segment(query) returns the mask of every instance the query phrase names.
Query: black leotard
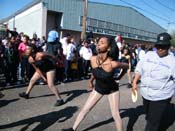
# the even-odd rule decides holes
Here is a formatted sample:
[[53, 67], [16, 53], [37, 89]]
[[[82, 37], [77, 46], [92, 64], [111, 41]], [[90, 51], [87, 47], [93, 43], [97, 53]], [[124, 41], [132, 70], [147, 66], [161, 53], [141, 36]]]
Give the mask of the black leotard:
[[121, 62], [128, 63], [129, 65], [129, 59], [126, 58], [126, 56], [124, 56], [121, 58]]
[[114, 73], [113, 71], [111, 72], [107, 72], [101, 67], [95, 67], [97, 68], [93, 68], [92, 71], [93, 74], [96, 80], [95, 86], [95, 90], [101, 94], [109, 94], [111, 93], [119, 90], [118, 85], [113, 78]]
[[35, 66], [39, 68], [41, 71], [45, 73], [55, 69], [56, 68], [54, 63], [53, 60], [52, 60], [48, 58], [43, 58], [42, 60], [36, 61], [34, 62]]

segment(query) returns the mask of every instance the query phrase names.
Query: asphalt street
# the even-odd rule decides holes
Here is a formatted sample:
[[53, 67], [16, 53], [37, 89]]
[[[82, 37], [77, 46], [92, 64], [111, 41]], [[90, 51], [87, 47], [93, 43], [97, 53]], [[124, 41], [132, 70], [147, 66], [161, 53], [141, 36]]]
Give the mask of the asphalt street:
[[[47, 85], [36, 85], [32, 91], [30, 95], [30, 99], [24, 99], [19, 97], [18, 94], [26, 90], [26, 85], [17, 87], [7, 87], [2, 91], [6, 96], [0, 99], [0, 130], [5, 131], [61, 131], [61, 129], [68, 128], [72, 126], [78, 113], [86, 101], [88, 97], [90, 92], [88, 88], [88, 80], [83, 80], [57, 85], [56, 86], [59, 90], [66, 104], [58, 107], [54, 107], [54, 105], [56, 98], [52, 93], [47, 87]], [[140, 94], [136, 103], [131, 102], [131, 89], [126, 87], [126, 78], [124, 77], [120, 82], [120, 113], [122, 118], [124, 131], [144, 131], [145, 123], [145, 117]], [[107, 96], [104, 96], [91, 111], [83, 121], [77, 131], [116, 131], [113, 119], [111, 114], [108, 100]], [[171, 100], [171, 104], [166, 111], [163, 121], [161, 125], [164, 131], [175, 131], [175, 97]]]

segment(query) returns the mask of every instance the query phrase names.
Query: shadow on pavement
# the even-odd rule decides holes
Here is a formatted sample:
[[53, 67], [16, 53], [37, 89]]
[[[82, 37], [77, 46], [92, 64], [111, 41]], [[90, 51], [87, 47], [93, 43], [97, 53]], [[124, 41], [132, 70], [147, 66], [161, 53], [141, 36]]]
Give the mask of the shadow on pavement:
[[110, 119], [97, 123], [83, 130], [84, 131], [89, 131], [93, 129], [97, 128], [103, 125], [108, 124], [112, 122], [113, 122], [113, 118], [110, 118]]
[[119, 110], [124, 112], [121, 113], [121, 117], [123, 118], [126, 117], [130, 117], [129, 118], [127, 126], [127, 131], [133, 131], [134, 124], [135, 124], [139, 117], [141, 115], [145, 113], [144, 110], [143, 106], [140, 105], [135, 108], [123, 109]]
[[89, 93], [91, 91], [85, 90], [70, 90], [72, 91], [67, 91], [59, 93], [62, 95], [63, 94], [67, 94], [65, 95], [70, 96], [65, 100], [65, 104], [66, 103], [73, 100], [75, 98], [85, 93]]
[[127, 83], [123, 83], [119, 84], [119, 87], [126, 86], [129, 84]]
[[45, 94], [47, 95], [43, 95], [37, 96], [29, 97], [29, 99], [40, 98], [45, 97], [54, 96], [54, 94]]
[[6, 90], [9, 89], [7, 90], [12, 89], [19, 88], [23, 88], [29, 85], [27, 84], [29, 83], [24, 83], [26, 84], [20, 84], [7, 86], [4, 86], [3, 90]]
[[[72, 91], [68, 91], [60, 92], [60, 95], [67, 94], [65, 95], [69, 97], [65, 100], [65, 104], [66, 103], [73, 100], [74, 98], [79, 96], [85, 93], [89, 93], [91, 91], [85, 90], [70, 90]], [[48, 95], [44, 95], [33, 97], [29, 97], [29, 99], [37, 98], [44, 97], [54, 96], [54, 94], [46, 94]]]
[[[134, 125], [140, 115], [144, 114], [143, 107], [144, 106], [139, 106], [135, 108], [124, 109], [120, 109], [120, 112], [121, 118], [128, 117], [129, 117], [129, 119], [127, 127], [127, 131], [132, 131]], [[110, 119], [97, 123], [94, 125], [83, 130], [84, 131], [93, 130], [91, 129], [98, 128], [100, 126], [107, 124], [108, 124], [114, 121], [113, 118], [110, 118]]]
[[5, 100], [0, 100], [0, 108], [7, 105], [12, 102], [14, 102], [20, 99], [18, 97], [17, 99]]
[[[33, 125], [34, 123], [37, 126], [33, 127], [32, 131], [42, 131], [46, 129], [52, 125], [56, 122], [58, 121], [59, 122], [63, 122], [71, 118], [73, 115], [78, 109], [76, 106], [70, 106], [68, 107], [67, 107], [61, 110], [52, 112], [45, 114], [29, 118], [23, 119], [24, 120], [19, 120], [19, 121], [3, 125], [0, 125], [0, 129], [6, 129], [15, 127], [24, 125], [23, 126], [20, 130], [21, 131], [26, 131], [29, 127]], [[40, 123], [38, 124], [37, 125], [36, 124], [36, 123]]]
[[[140, 105], [135, 108], [124, 109], [120, 109], [120, 112], [121, 118], [128, 117], [129, 117], [128, 123], [127, 126], [127, 130], [125, 131], [133, 131], [134, 124], [135, 124], [138, 119], [140, 115], [144, 114], [144, 109], [142, 105]], [[170, 104], [167, 109], [166, 112], [165, 112], [162, 120], [163, 120], [160, 125], [161, 125], [159, 130], [162, 131], [166, 131], [175, 121], [175, 104]], [[93, 130], [91, 129], [98, 128], [100, 126], [107, 124], [108, 124], [114, 121], [113, 118], [110, 118], [110, 119], [103, 121], [102, 121], [91, 126], [83, 130], [84, 131]], [[145, 121], [146, 123], [146, 120]]]

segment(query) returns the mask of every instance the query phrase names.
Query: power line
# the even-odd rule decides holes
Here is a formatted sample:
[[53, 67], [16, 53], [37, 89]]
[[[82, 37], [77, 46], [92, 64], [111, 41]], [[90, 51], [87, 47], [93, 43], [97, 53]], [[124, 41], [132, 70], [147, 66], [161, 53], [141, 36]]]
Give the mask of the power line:
[[149, 4], [144, 1], [145, 0], [142, 0], [143, 3], [154, 10], [157, 10], [158, 12], [158, 10]]
[[154, 0], [162, 6], [174, 12], [174, 9], [171, 8], [160, 2], [159, 0]]
[[153, 13], [143, 9], [137, 6], [135, 6], [135, 5], [130, 3], [123, 0], [119, 0], [122, 2], [133, 7], [134, 7], [147, 13], [158, 18], [167, 22], [171, 22], [167, 19], [154, 14]]
[[[141, 2], [142, 2], [147, 6], [152, 9], [158, 12], [162, 12], [161, 11], [154, 7], [150, 4], [148, 4], [145, 0], [141, 0]], [[167, 15], [163, 12], [162, 13], [163, 15], [168, 17], [168, 19], [171, 18], [171, 17]]]

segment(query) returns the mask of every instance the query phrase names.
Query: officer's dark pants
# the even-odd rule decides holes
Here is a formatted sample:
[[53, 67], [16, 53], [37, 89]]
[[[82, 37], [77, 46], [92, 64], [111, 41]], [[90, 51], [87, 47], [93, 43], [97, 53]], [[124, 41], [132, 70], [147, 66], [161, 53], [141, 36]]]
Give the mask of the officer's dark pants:
[[165, 100], [155, 101], [150, 101], [143, 98], [143, 103], [146, 115], [146, 119], [147, 123], [146, 124], [145, 131], [159, 131], [159, 128], [160, 124], [163, 114], [167, 107], [170, 102], [171, 99], [170, 98]]
[[88, 70], [91, 65], [90, 64], [90, 60], [83, 60], [83, 71], [85, 78], [88, 74]]
[[71, 64], [72, 64], [71, 60], [66, 60], [65, 63], [66, 63], [65, 66], [65, 74], [67, 79], [72, 78], [72, 73]]
[[47, 45], [47, 52], [50, 54], [55, 56], [57, 51], [58, 45], [58, 43], [56, 42], [48, 42]]

